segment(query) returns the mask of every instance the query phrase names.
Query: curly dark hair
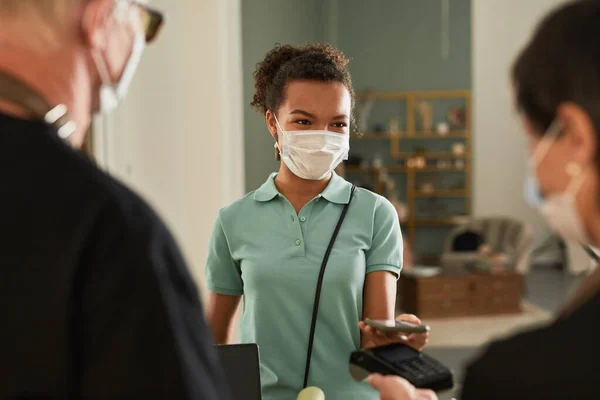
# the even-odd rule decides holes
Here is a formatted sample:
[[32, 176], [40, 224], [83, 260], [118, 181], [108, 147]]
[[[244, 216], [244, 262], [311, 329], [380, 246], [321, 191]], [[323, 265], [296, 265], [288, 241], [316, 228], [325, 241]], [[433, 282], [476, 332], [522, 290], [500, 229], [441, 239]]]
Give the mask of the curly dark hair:
[[309, 80], [325, 82], [339, 82], [344, 84], [348, 90], [352, 99], [351, 107], [352, 111], [351, 122], [354, 122], [353, 113], [355, 101], [355, 95], [349, 70], [347, 66], [349, 61], [342, 52], [327, 44], [321, 44], [317, 43], [299, 47], [287, 45], [277, 45], [267, 53], [264, 60], [258, 64], [254, 73], [255, 91], [251, 105], [260, 112], [264, 114], [268, 109], [275, 113], [285, 100], [285, 90], [290, 82], [298, 80]]

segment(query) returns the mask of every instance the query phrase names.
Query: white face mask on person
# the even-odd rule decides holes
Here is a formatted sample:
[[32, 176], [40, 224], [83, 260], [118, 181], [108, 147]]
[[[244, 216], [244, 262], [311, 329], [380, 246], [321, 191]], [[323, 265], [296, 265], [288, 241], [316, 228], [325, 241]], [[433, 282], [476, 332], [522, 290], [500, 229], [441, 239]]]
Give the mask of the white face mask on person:
[[561, 126], [556, 122], [550, 126], [530, 160], [530, 174], [526, 182], [525, 194], [528, 202], [534, 207], [538, 208], [552, 230], [559, 234], [563, 239], [584, 244], [591, 243], [577, 210], [576, 197], [583, 182], [584, 175], [581, 166], [574, 163], [564, 166], [571, 179], [564, 193], [544, 195], [540, 192], [536, 174], [536, 168], [547, 154], [550, 148], [555, 142], [561, 130]]
[[284, 131], [275, 115], [275, 119], [282, 138], [282, 149], [280, 149], [280, 154], [281, 158], [291, 172], [302, 179], [313, 180], [320, 180], [325, 178], [344, 160], [348, 159], [349, 145], [349, 134], [344, 134], [332, 132], [325, 130], [314, 130]]
[[106, 63], [99, 51], [92, 52], [92, 56], [102, 83], [99, 94], [99, 113], [107, 113], [113, 111], [125, 97], [142, 57], [146, 44], [145, 35], [142, 33], [137, 33], [134, 39], [131, 53], [120, 78], [117, 82], [112, 82], [108, 70]]

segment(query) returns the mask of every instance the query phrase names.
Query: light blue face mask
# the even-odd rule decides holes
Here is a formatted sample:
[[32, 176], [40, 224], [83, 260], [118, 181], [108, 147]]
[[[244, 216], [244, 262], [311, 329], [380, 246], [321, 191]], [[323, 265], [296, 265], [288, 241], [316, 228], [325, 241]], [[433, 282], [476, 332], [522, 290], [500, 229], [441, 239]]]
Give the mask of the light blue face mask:
[[539, 189], [538, 181], [535, 172], [530, 169], [529, 173], [525, 181], [524, 190], [524, 195], [525, 199], [530, 206], [534, 208], [537, 208], [541, 207], [544, 201], [544, 198]]
[[529, 175], [525, 183], [525, 198], [529, 204], [538, 209], [546, 220], [550, 228], [560, 235], [563, 239], [584, 244], [590, 243], [590, 239], [578, 212], [576, 201], [576, 196], [583, 182], [584, 176], [581, 165], [570, 163], [566, 166], [566, 172], [571, 178], [567, 188], [561, 193], [541, 193], [539, 184], [536, 174], [538, 165], [547, 155], [550, 148], [555, 142], [562, 129], [558, 122], [553, 122], [537, 146], [530, 160]]

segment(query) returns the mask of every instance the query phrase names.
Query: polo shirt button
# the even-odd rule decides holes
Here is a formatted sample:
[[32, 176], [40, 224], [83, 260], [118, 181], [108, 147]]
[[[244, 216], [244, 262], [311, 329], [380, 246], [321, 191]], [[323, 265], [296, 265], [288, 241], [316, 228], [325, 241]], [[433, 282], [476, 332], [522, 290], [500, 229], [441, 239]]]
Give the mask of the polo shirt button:
[[298, 240], [297, 239], [295, 243], [298, 247], [301, 243], [301, 240], [299, 239]]
[[303, 216], [300, 218], [301, 222], [305, 222], [306, 221], [306, 217]]

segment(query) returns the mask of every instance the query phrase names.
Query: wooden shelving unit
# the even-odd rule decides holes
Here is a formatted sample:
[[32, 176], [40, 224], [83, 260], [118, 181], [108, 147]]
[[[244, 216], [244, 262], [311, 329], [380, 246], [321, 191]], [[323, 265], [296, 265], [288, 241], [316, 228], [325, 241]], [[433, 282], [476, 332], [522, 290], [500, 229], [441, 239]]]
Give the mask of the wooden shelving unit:
[[[471, 119], [471, 92], [467, 90], [457, 90], [455, 91], [398, 92], [372, 92], [358, 95], [358, 101], [372, 100], [379, 101], [404, 101], [406, 105], [406, 127], [400, 132], [371, 132], [352, 136], [353, 146], [360, 146], [359, 141], [376, 141], [387, 147], [393, 160], [397, 160], [398, 164], [386, 165], [379, 168], [372, 167], [344, 166], [346, 172], [364, 172], [374, 174], [377, 192], [383, 192], [383, 183], [377, 180], [382, 174], [401, 173], [406, 175], [406, 200], [409, 210], [409, 219], [404, 225], [408, 232], [410, 241], [414, 243], [416, 229], [422, 227], [439, 227], [457, 225], [471, 214], [471, 160], [472, 142]], [[465, 113], [465, 125], [457, 130], [450, 130], [444, 134], [431, 131], [424, 131], [417, 128], [416, 108], [419, 101], [435, 99], [460, 99], [464, 101]], [[465, 213], [447, 218], [416, 218], [416, 200], [428, 198], [465, 198]], [[437, 189], [432, 191], [422, 191], [416, 187], [418, 176], [423, 173], [464, 173], [464, 187], [456, 190]], [[423, 141], [424, 146], [434, 140], [438, 141], [451, 140], [460, 140], [464, 145], [464, 152], [458, 154], [451, 152], [430, 151], [420, 152], [410, 152], [402, 151], [402, 143]], [[445, 168], [430, 165], [439, 160], [459, 160], [463, 160], [464, 164], [460, 168], [453, 165]], [[420, 168], [412, 166], [408, 161], [417, 157], [425, 160], [425, 165], [420, 165]]]
[[[446, 158], [455, 159], [466, 158], [470, 158], [470, 153], [467, 152], [463, 154], [458, 155], [451, 152], [428, 152], [422, 155], [427, 159], [442, 159]], [[422, 156], [417, 153], [408, 153], [398, 152], [396, 159], [405, 159], [417, 156]], [[414, 169], [418, 172], [420, 171], [419, 167]]]
[[417, 197], [466, 197], [467, 193], [463, 190], [435, 190], [430, 192], [426, 191], [415, 190], [414, 195]]
[[417, 140], [422, 139], [433, 139], [437, 140], [450, 139], [466, 139], [468, 135], [467, 131], [461, 130], [459, 131], [451, 131], [443, 135], [441, 135], [435, 132], [427, 131], [420, 131], [415, 134], [411, 134], [406, 132], [396, 133], [383, 132], [379, 133], [371, 133], [357, 134], [350, 139], [355, 140], [389, 140], [394, 138], [405, 139], [413, 139]]
[[417, 226], [445, 226], [443, 225], [453, 226], [457, 224], [457, 223], [454, 219], [450, 218], [427, 219], [422, 219], [418, 218], [414, 220], [414, 224]]
[[[414, 172], [421, 173], [438, 173], [459, 172], [463, 172], [471, 167], [465, 166], [464, 168], [448, 167], [446, 168], [434, 167], [414, 168]], [[346, 172], [366, 172], [373, 173], [381, 171], [379, 168], [372, 167], [368, 167], [364, 168], [359, 166], [350, 165], [346, 165], [344, 168]], [[386, 165], [381, 167], [390, 173], [403, 173], [407, 172], [410, 168], [399, 165]]]

